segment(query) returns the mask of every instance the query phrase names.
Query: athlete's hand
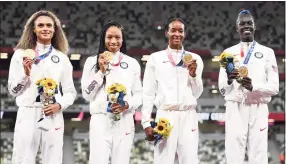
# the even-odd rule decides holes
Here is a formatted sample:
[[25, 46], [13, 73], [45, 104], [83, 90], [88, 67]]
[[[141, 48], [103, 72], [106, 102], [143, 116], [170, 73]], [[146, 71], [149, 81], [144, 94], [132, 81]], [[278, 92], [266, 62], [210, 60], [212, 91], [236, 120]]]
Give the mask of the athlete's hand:
[[196, 60], [193, 60], [189, 66], [188, 64], [189, 75], [192, 77], [196, 77], [196, 75], [197, 65]]
[[238, 79], [239, 78], [239, 74], [238, 69], [234, 69], [231, 73], [227, 75], [228, 79], [227, 78], [227, 83], [230, 85], [233, 81], [234, 79]]
[[146, 139], [149, 141], [154, 141], [155, 139], [154, 131], [152, 127], [149, 127], [145, 128]]
[[109, 62], [107, 62], [109, 61], [105, 58], [104, 53], [101, 53], [99, 56], [99, 60], [98, 58], [100, 70], [102, 73], [105, 73], [108, 67]]
[[115, 103], [111, 105], [111, 109], [112, 113], [117, 114], [118, 114], [125, 111], [129, 108], [129, 105], [127, 101], [125, 101], [125, 105], [123, 108], [120, 103]]
[[30, 76], [32, 65], [34, 62], [33, 60], [26, 57], [24, 57], [23, 60], [22, 64], [23, 64], [25, 74], [28, 76]]
[[241, 83], [243, 87], [245, 87], [247, 90], [252, 91], [253, 89], [252, 81], [249, 77], [245, 77], [242, 79], [242, 83]]
[[54, 104], [50, 104], [46, 106], [45, 106], [43, 110], [44, 110], [44, 114], [47, 116], [53, 115], [54, 114], [58, 112], [58, 110], [59, 112], [61, 108], [60, 104], [56, 103]]

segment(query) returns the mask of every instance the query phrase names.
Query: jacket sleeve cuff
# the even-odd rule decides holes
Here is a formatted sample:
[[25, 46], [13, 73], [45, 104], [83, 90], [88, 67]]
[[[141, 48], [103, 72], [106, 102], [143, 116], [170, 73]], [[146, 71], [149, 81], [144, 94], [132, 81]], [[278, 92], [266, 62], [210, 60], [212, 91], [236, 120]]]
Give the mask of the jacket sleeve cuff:
[[197, 79], [198, 78], [189, 76], [189, 80], [192, 85], [196, 85], [197, 83]]
[[143, 129], [146, 129], [147, 127], [151, 127], [151, 123], [147, 121], [142, 123]]

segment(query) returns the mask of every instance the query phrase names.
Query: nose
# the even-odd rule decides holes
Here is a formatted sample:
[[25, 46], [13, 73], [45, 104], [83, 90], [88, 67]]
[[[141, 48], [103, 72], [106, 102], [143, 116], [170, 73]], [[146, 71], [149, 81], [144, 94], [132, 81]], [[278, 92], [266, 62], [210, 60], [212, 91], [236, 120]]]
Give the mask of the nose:
[[179, 31], [175, 31], [174, 35], [175, 34], [177, 36], [181, 35], [180, 34]]
[[110, 42], [112, 45], [116, 44], [116, 39], [115, 38], [111, 38]]

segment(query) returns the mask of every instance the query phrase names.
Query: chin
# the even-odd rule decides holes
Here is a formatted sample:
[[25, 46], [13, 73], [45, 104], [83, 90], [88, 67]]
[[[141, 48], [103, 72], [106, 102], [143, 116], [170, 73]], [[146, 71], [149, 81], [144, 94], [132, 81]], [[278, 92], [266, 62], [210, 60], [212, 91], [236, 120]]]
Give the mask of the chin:
[[244, 36], [242, 39], [242, 41], [247, 42], [252, 42], [254, 40], [253, 37], [254, 36]]

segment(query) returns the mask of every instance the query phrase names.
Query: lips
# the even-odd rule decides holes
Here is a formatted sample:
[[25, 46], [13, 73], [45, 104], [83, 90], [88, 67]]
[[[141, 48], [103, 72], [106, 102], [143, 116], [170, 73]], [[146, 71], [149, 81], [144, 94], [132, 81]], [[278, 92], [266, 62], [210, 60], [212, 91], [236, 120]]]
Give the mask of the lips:
[[250, 35], [251, 34], [253, 30], [248, 28], [249, 29], [242, 29], [242, 33], [246, 35]]

